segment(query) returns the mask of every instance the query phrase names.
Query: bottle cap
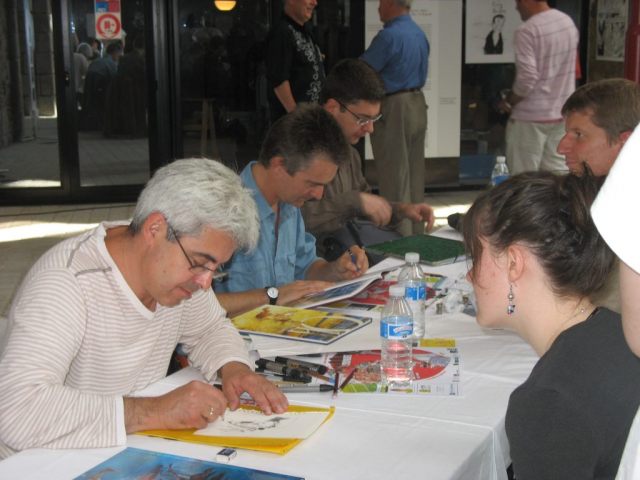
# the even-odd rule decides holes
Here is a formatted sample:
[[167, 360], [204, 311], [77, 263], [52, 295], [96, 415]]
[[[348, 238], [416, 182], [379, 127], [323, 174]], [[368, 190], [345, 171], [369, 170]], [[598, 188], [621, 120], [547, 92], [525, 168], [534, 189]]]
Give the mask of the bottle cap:
[[499, 163], [505, 163], [506, 161], [506, 157], [504, 156], [497, 156], [496, 160], [498, 164]]
[[389, 287], [389, 292], [390, 296], [404, 296], [405, 294], [405, 286], [396, 284]]
[[405, 254], [405, 261], [411, 263], [418, 263], [420, 258], [419, 253], [413, 252], [409, 252]]

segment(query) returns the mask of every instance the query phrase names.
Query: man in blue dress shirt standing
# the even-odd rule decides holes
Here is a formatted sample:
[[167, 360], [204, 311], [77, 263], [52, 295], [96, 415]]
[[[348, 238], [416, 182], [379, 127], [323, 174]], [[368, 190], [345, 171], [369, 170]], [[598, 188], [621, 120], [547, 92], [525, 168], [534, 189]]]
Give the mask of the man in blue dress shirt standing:
[[[427, 124], [427, 106], [421, 90], [426, 81], [430, 47], [426, 36], [422, 30], [411, 18], [409, 12], [413, 0], [380, 0], [379, 9], [380, 20], [384, 23], [384, 28], [374, 38], [370, 46], [360, 58], [370, 64], [383, 78], [387, 93], [381, 107], [382, 117], [371, 136], [371, 140], [376, 167], [379, 191], [382, 196], [393, 202], [420, 203], [424, 202], [425, 168], [424, 147]], [[424, 233], [424, 221], [411, 224], [409, 220], [403, 220], [396, 229], [404, 235]]]

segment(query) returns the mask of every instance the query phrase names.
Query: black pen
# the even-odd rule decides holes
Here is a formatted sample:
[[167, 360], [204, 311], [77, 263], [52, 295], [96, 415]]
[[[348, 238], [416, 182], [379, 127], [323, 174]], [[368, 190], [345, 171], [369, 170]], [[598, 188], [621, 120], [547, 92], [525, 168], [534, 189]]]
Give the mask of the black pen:
[[298, 383], [302, 383], [306, 384], [312, 382], [312, 377], [309, 375], [304, 373], [300, 378], [296, 378], [286, 375], [279, 373], [273, 372], [259, 368], [258, 368], [255, 373], [265, 376], [273, 376], [281, 378], [285, 381], [292, 381]]
[[293, 368], [303, 368], [307, 370], [321, 374], [325, 374], [328, 370], [326, 366], [300, 360], [296, 360], [278, 356], [275, 358], [275, 362], [279, 364], [283, 364]]
[[322, 385], [312, 385], [290, 386], [278, 386], [281, 392], [286, 393], [303, 393], [322, 392], [326, 392], [333, 391], [333, 385]]
[[295, 368], [290, 367], [282, 364], [269, 361], [265, 359], [260, 359], [255, 362], [258, 367], [267, 370], [282, 374], [295, 379], [301, 379], [308, 374], [306, 374]]

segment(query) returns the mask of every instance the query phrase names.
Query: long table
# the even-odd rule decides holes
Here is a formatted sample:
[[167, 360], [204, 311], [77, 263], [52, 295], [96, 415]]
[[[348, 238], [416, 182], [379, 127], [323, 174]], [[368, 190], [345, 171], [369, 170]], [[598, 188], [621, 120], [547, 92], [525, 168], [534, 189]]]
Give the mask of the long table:
[[[341, 394], [334, 401], [330, 393], [300, 393], [288, 395], [290, 403], [323, 407], [336, 406], [335, 415], [314, 434], [285, 455], [239, 450], [233, 465], [304, 477], [309, 480], [370, 479], [385, 478], [506, 480], [506, 469], [510, 462], [509, 448], [504, 423], [509, 394], [527, 378], [537, 359], [534, 350], [515, 333], [505, 330], [486, 330], [479, 327], [472, 316], [462, 313], [428, 318], [427, 331], [431, 336], [455, 339], [460, 353], [463, 395], [459, 397], [441, 397], [357, 394]], [[73, 478], [121, 451], [126, 447], [68, 450], [29, 449], [0, 462], [0, 478], [43, 479]], [[220, 448], [129, 434], [127, 446], [213, 461]], [[202, 378], [197, 371], [187, 368], [151, 386], [142, 393], [160, 395], [191, 380]], [[437, 269], [441, 273], [452, 275], [464, 269], [464, 263]], [[376, 322], [366, 328], [379, 328]]]

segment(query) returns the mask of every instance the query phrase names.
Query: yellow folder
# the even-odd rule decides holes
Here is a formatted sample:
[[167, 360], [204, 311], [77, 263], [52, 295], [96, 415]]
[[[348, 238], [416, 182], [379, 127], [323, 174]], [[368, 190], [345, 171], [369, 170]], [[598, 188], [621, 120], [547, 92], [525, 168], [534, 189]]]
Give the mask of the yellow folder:
[[[185, 430], [150, 430], [137, 432], [137, 434], [164, 438], [194, 443], [222, 446], [232, 448], [236, 448], [277, 453], [283, 455], [300, 443], [303, 439], [262, 438], [240, 437], [219, 437], [200, 435], [193, 435], [197, 429], [187, 429]], [[332, 407], [328, 409], [300, 406], [289, 406], [288, 412], [327, 412], [328, 414], [323, 423], [327, 421], [333, 414], [336, 408]], [[239, 408], [250, 410], [259, 410], [259, 407], [242, 406]]]

